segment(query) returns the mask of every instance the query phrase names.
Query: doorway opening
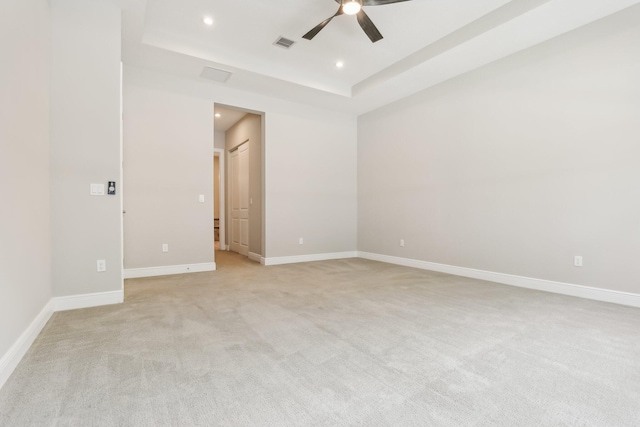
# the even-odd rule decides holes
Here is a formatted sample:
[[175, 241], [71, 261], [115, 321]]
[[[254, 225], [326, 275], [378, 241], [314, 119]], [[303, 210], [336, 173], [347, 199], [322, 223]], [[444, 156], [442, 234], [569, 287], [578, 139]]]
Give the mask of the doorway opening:
[[223, 250], [227, 250], [225, 227], [225, 199], [224, 195], [225, 186], [224, 182], [225, 172], [225, 158], [223, 149], [214, 148], [213, 163], [213, 169], [214, 173], [213, 186], [214, 216], [213, 220], [214, 224], [214, 247], [216, 251]]
[[[214, 170], [214, 241], [215, 251], [230, 251], [259, 262], [264, 258], [264, 144], [265, 115], [261, 112], [220, 104], [214, 104], [214, 150], [213, 154]], [[223, 257], [216, 257], [216, 263], [222, 262]]]

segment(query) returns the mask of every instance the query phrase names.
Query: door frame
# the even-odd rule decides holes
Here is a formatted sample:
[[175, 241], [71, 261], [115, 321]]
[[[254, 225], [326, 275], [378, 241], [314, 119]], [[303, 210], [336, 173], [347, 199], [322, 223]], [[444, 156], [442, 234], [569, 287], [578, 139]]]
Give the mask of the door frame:
[[225, 191], [226, 187], [225, 172], [225, 167], [226, 149], [214, 148], [212, 160], [217, 155], [219, 158], [219, 172], [220, 176], [219, 181], [220, 195], [213, 195], [218, 197], [220, 206], [219, 207], [220, 215], [219, 224], [220, 250], [229, 250], [229, 248], [226, 244], [226, 220]]

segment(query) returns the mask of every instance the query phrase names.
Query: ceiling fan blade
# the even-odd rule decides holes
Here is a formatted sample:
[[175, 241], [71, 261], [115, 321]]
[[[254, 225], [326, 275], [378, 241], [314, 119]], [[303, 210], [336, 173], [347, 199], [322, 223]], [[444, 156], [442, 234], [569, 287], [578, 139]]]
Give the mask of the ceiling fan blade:
[[363, 30], [373, 43], [374, 43], [382, 39], [383, 37], [371, 20], [365, 12], [362, 9], [356, 14], [358, 22]]
[[332, 16], [323, 21], [308, 32], [304, 35], [303, 36], [304, 39], [311, 40], [334, 18], [335, 17], [343, 14], [342, 7], [340, 6], [337, 12]]
[[362, 6], [375, 6], [384, 5], [402, 2], [408, 1], [412, 1], [410, 0], [363, 0], [362, 2]]

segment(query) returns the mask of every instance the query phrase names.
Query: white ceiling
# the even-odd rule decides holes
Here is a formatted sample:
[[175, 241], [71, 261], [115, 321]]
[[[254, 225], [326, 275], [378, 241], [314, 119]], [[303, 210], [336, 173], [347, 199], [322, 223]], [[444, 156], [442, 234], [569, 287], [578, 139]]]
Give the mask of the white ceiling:
[[[214, 115], [215, 131], [221, 131], [225, 132], [229, 129], [247, 114], [247, 112], [236, 108], [224, 106], [219, 104], [215, 104], [214, 109]], [[220, 117], [215, 117], [215, 114], [220, 114]]]
[[[230, 71], [234, 74], [223, 85], [356, 114], [361, 114], [571, 30], [640, 2], [635, 0], [415, 0], [389, 5], [364, 7], [367, 13], [385, 38], [374, 44], [369, 41], [353, 16], [337, 16], [311, 42], [302, 38], [303, 34], [336, 12], [338, 4], [333, 0], [123, 0], [123, 60], [125, 64], [143, 66], [198, 80], [205, 65]], [[281, 35], [297, 43], [289, 51], [272, 44]], [[209, 28], [202, 21], [204, 15], [212, 16], [215, 24]], [[335, 61], [344, 61], [344, 68], [338, 69]]]

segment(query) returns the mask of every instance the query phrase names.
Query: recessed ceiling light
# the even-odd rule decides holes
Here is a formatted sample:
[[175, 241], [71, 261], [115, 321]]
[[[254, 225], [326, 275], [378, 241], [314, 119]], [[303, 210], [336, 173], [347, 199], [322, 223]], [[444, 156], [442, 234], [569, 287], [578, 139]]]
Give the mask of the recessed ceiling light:
[[212, 26], [214, 22], [213, 18], [210, 16], [207, 16], [203, 17], [203, 22], [208, 26]]
[[217, 118], [220, 118], [221, 116], [221, 114], [220, 113], [216, 113], [213, 115]]
[[340, 61], [336, 62], [336, 67], [338, 68], [342, 68], [344, 67], [344, 63], [343, 61]]

